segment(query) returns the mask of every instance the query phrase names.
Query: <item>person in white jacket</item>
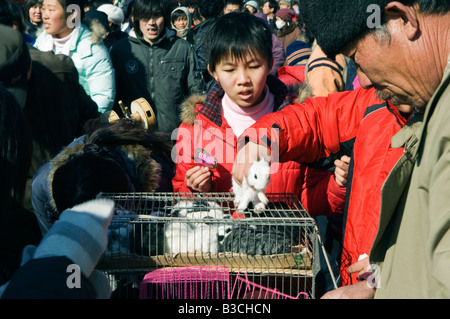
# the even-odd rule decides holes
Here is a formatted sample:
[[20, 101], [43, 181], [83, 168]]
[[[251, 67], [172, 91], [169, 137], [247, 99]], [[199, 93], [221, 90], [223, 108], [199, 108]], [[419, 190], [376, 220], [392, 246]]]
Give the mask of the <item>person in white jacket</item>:
[[79, 74], [79, 81], [87, 93], [96, 103], [100, 112], [110, 111], [113, 107], [114, 100], [116, 91], [114, 69], [107, 49], [102, 42], [102, 38], [99, 31], [93, 26], [93, 32], [81, 22], [83, 18], [84, 10], [82, 2], [78, 0], [44, 0], [42, 8], [42, 14], [45, 31], [37, 38], [34, 46], [41, 51], [52, 51], [56, 54], [63, 54], [71, 57]]

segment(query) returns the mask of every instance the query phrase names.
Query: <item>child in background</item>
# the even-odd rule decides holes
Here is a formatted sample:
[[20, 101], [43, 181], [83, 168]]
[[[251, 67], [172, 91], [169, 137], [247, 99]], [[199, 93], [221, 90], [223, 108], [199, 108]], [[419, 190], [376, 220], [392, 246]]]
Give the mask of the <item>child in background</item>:
[[171, 13], [171, 25], [173, 29], [177, 32], [177, 36], [182, 38], [193, 44], [193, 32], [191, 28], [192, 23], [192, 19], [191, 15], [189, 11], [186, 7], [176, 7]]
[[[177, 141], [175, 151], [176, 174], [172, 181], [175, 192], [230, 192], [232, 187], [231, 172], [237, 148], [237, 139], [243, 131], [263, 116], [276, 111], [293, 102], [287, 95], [287, 88], [282, 82], [269, 74], [273, 63], [271, 33], [269, 27], [258, 18], [248, 13], [234, 12], [219, 17], [210, 27], [206, 36], [206, 45], [208, 57], [208, 70], [216, 82], [205, 96], [192, 96], [183, 104], [182, 121], [177, 133]], [[290, 193], [297, 196], [312, 215], [329, 215], [343, 212], [345, 187], [338, 187], [332, 172], [312, 169], [293, 161], [284, 163], [273, 163], [271, 167], [271, 181], [265, 192], [270, 193]]]

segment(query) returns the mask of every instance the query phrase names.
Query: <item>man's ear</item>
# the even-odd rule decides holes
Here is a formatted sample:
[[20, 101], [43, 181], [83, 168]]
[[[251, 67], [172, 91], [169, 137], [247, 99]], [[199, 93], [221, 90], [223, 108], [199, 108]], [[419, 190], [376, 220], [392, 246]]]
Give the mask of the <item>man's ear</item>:
[[416, 8], [409, 6], [407, 6], [397, 1], [393, 1], [388, 3], [384, 9], [387, 19], [402, 19], [404, 27], [405, 33], [408, 39], [412, 41], [416, 39], [420, 34], [420, 30], [418, 18]]

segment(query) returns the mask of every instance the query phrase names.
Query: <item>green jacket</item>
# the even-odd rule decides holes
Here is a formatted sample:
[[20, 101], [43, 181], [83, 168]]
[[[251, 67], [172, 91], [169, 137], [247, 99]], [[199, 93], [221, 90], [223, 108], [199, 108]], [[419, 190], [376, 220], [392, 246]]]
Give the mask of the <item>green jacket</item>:
[[129, 36], [118, 41], [112, 46], [110, 53], [116, 73], [116, 82], [117, 86], [116, 101], [114, 108], [120, 115], [121, 111], [117, 102], [121, 100], [128, 108], [132, 101], [142, 97], [146, 99], [152, 107], [155, 113], [158, 131], [169, 134], [181, 124], [180, 115], [182, 102], [191, 95], [202, 93], [205, 89], [203, 78], [197, 67], [191, 44], [185, 40], [177, 37], [175, 31], [167, 28], [165, 35], [152, 46], [132, 30]]
[[412, 121], [395, 135], [392, 140], [393, 147], [405, 146], [405, 152], [390, 173], [381, 191], [382, 198], [379, 228], [370, 253], [370, 263], [379, 266], [380, 273], [375, 272], [377, 287], [375, 298], [450, 298], [450, 124], [450, 57], [441, 84], [429, 102], [424, 114], [416, 113]]

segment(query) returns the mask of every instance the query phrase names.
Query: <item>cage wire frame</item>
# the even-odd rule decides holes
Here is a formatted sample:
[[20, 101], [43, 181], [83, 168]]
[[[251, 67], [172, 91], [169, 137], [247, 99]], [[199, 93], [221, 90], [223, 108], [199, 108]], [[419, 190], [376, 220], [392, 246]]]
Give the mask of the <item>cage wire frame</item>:
[[[255, 213], [251, 207], [246, 210], [240, 218], [230, 218], [224, 219], [208, 218], [208, 224], [217, 227], [225, 224], [234, 227], [266, 227], [269, 231], [275, 229], [299, 229], [299, 246], [294, 247], [287, 253], [264, 255], [222, 251], [214, 253], [194, 251], [184, 251], [176, 253], [168, 253], [165, 232], [170, 223], [203, 223], [205, 219], [193, 219], [172, 216], [172, 212], [177, 209], [180, 202], [212, 202], [218, 204], [213, 208], [221, 211], [224, 216], [236, 216], [237, 211], [234, 206], [234, 195], [230, 193], [99, 193], [98, 198], [109, 198], [115, 201], [115, 214], [108, 230], [108, 247], [96, 267], [105, 273], [110, 279], [112, 291], [119, 290], [121, 282], [135, 289], [134, 294], [123, 295], [119, 293], [117, 298], [138, 298], [141, 282], [145, 275], [152, 271], [162, 268], [204, 266], [228, 266], [231, 285], [240, 279], [238, 274], [245, 274], [248, 285], [265, 287], [285, 296], [297, 297], [306, 292], [309, 298], [315, 298], [315, 277], [320, 269], [319, 248], [322, 251], [335, 288], [338, 288], [316, 223], [293, 194], [266, 194], [269, 200], [268, 210], [262, 213]], [[242, 296], [230, 296], [234, 299]], [[272, 240], [268, 235], [267, 240]]]
[[230, 299], [230, 294], [229, 269], [225, 266], [186, 266], [188, 267], [166, 268], [161, 268], [150, 272], [145, 275], [140, 285], [140, 290], [139, 299]]

